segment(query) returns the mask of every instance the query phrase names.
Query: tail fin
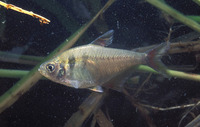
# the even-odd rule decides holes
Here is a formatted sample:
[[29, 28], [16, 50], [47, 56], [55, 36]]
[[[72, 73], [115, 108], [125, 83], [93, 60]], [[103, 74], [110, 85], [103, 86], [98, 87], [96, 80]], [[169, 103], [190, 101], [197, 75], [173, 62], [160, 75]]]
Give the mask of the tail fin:
[[148, 65], [160, 73], [165, 74], [163, 75], [167, 75], [166, 68], [164, 64], [162, 63], [161, 59], [164, 54], [167, 54], [165, 53], [169, 50], [170, 46], [170, 42], [166, 42], [162, 43], [154, 48], [148, 51], [147, 54], [146, 60], [147, 64]]

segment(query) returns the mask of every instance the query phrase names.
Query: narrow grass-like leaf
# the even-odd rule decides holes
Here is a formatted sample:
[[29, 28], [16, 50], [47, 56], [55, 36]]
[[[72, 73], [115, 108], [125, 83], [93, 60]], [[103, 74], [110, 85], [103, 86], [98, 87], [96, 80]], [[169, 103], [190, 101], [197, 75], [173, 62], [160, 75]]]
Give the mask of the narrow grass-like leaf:
[[193, 0], [194, 2], [200, 6], [200, 0]]
[[67, 49], [71, 47], [79, 38], [88, 28], [98, 17], [101, 14], [115, 1], [113, 0], [109, 0], [106, 4], [92, 19], [78, 30], [71, 36], [67, 39], [57, 48], [45, 58], [42, 62], [37, 65], [26, 75], [0, 97], [0, 112], [4, 111], [7, 108], [17, 101], [20, 96], [22, 95], [34, 85], [42, 76], [38, 71], [40, 64], [48, 60], [54, 56], [55, 56]]
[[[166, 70], [166, 71], [169, 77], [174, 77], [184, 79], [196, 81], [200, 82], [200, 75], [191, 73], [189, 73], [178, 71], [167, 69]], [[29, 71], [15, 70], [4, 69], [0, 69], [0, 77], [15, 78], [20, 78], [27, 74], [28, 74]], [[144, 72], [144, 73], [148, 73], [161, 74], [159, 73], [150, 67], [148, 66], [143, 65], [139, 65], [134, 67], [135, 71]]]
[[29, 73], [29, 71], [19, 70], [4, 69], [0, 69], [0, 77], [3, 78], [21, 78]]
[[35, 65], [42, 61], [44, 58], [45, 57], [34, 56], [24, 55], [20, 55], [7, 52], [4, 52], [0, 51], [0, 61], [6, 62], [10, 62], [15, 63], [24, 64]]
[[197, 22], [198, 23], [200, 23], [200, 16], [190, 15], [191, 16], [186, 16], [189, 18]]
[[[200, 82], [200, 75], [191, 73], [187, 73], [179, 71], [172, 70], [168, 69], [166, 69], [166, 71], [168, 75], [168, 76], [178, 78], [191, 80]], [[160, 74], [158, 72], [148, 66], [143, 65], [139, 65], [134, 68], [134, 69], [141, 72], [147, 72], [156, 74]]]
[[146, 1], [159, 9], [164, 12], [170, 15], [175, 19], [191, 28], [196, 31], [199, 32], [200, 32], [200, 25], [196, 22], [189, 18], [173, 8], [168, 5], [164, 2], [159, 0], [146, 0]]

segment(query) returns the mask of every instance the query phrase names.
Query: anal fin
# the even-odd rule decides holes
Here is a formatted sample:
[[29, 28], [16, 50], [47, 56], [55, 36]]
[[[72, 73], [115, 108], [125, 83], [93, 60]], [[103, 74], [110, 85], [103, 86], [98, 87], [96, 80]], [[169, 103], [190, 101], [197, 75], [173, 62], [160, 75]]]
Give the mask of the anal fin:
[[96, 92], [103, 92], [103, 88], [100, 86], [97, 86], [88, 88], [90, 90]]
[[129, 70], [125, 71], [122, 73], [114, 77], [109, 81], [102, 86], [118, 91], [119, 92], [121, 92], [123, 90], [123, 86], [126, 81], [131, 75], [133, 72], [132, 68], [131, 70], [130, 68]]

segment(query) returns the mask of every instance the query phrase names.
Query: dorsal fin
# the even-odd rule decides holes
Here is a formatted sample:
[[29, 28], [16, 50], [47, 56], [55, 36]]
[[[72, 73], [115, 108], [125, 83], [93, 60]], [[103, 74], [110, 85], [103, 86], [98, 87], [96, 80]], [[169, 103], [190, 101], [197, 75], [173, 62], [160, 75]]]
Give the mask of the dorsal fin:
[[112, 43], [114, 30], [109, 30], [109, 31], [100, 36], [89, 44], [92, 44], [101, 46], [105, 46], [103, 47], [110, 45]]

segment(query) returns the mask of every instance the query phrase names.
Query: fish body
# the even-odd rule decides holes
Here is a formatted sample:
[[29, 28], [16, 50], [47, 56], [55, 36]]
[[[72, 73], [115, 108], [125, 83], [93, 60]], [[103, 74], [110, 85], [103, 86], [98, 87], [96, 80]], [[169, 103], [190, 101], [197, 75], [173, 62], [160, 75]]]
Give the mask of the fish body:
[[[103, 46], [111, 43], [113, 31], [110, 31], [98, 38], [91, 44], [86, 45], [73, 48], [66, 51], [54, 58], [42, 64], [39, 69], [40, 73], [44, 76], [55, 82], [68, 86], [76, 88], [86, 88], [90, 89], [94, 91], [101, 92], [103, 91], [101, 87], [105, 87], [112, 88], [119, 91], [121, 89], [123, 82], [132, 72], [133, 67], [140, 64], [146, 64], [153, 63], [152, 66], [157, 66], [154, 63], [154, 54], [157, 53], [157, 50], [150, 52], [153, 56], [149, 56], [148, 53], [140, 53], [127, 50], [104, 47]], [[159, 58], [155, 58], [156, 61]]]

